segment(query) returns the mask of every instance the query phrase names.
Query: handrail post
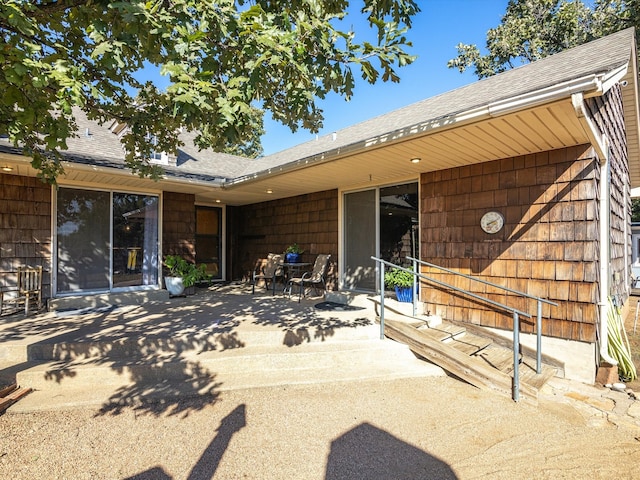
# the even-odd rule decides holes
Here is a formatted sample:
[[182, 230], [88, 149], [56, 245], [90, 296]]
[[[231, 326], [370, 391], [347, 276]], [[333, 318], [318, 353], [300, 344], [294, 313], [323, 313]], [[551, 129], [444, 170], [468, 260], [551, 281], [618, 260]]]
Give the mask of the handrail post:
[[541, 344], [541, 332], [542, 302], [538, 298], [537, 305], [537, 323], [536, 327], [537, 333], [536, 366], [536, 370], [537, 374], [542, 374]]
[[512, 397], [514, 401], [519, 402], [519, 352], [520, 348], [519, 339], [519, 316], [517, 312], [513, 312], [513, 353], [514, 357], [513, 380], [513, 388]]
[[384, 279], [384, 273], [385, 267], [382, 262], [378, 262], [380, 269], [380, 281], [379, 279], [380, 285], [380, 339], [384, 341], [384, 286], [385, 288]]
[[415, 258], [413, 261], [413, 273], [414, 271], [413, 278], [412, 293], [413, 313], [413, 317], [417, 317], [417, 291], [416, 293], [417, 287], [417, 262]]

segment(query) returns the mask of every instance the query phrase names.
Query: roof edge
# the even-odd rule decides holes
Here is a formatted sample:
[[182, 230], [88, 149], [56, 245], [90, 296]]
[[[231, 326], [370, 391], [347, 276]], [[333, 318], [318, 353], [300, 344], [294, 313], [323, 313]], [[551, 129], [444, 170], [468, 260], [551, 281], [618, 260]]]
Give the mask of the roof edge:
[[342, 156], [372, 147], [378, 147], [391, 142], [398, 142], [413, 137], [434, 133], [469, 124], [485, 119], [492, 118], [554, 102], [565, 98], [570, 99], [573, 94], [582, 93], [585, 97], [603, 95], [605, 82], [613, 75], [617, 76], [628, 68], [628, 63], [613, 71], [587, 75], [552, 86], [521, 94], [505, 100], [501, 100], [463, 111], [457, 112], [446, 116], [415, 124], [380, 135], [300, 159], [281, 165], [250, 174], [237, 177], [226, 181], [222, 183], [222, 189], [230, 189], [270, 177], [287, 173], [297, 170], [336, 160]]

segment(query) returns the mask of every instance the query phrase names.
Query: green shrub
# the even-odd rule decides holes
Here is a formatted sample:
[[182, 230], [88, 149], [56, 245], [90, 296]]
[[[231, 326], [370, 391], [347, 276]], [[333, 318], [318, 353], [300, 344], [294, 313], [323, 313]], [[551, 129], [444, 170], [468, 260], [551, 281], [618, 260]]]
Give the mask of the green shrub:
[[185, 287], [190, 287], [201, 281], [207, 281], [211, 278], [206, 272], [206, 267], [204, 264], [198, 265], [188, 262], [183, 258], [177, 255], [167, 255], [165, 258], [164, 264], [169, 270], [170, 276], [181, 277]]
[[393, 268], [385, 272], [385, 285], [392, 287], [413, 287], [413, 274], [408, 271], [402, 270], [399, 268]]

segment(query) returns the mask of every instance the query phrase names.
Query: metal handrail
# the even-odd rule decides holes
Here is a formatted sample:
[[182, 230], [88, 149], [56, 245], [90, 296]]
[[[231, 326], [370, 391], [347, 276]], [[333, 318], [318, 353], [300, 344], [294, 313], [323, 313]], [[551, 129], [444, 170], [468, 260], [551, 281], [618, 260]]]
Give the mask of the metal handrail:
[[417, 259], [413, 257], [407, 256], [406, 259], [425, 265], [432, 267], [460, 276], [488, 285], [499, 288], [503, 290], [508, 291], [515, 294], [532, 299], [540, 300], [542, 303], [546, 303], [554, 306], [558, 306], [558, 304], [549, 300], [538, 297], [497, 284], [488, 281], [469, 275], [465, 274], [434, 264]]
[[[558, 306], [558, 304], [549, 300], [538, 297], [500, 285], [475, 277], [448, 269], [444, 267], [407, 256], [406, 258], [412, 261], [414, 270], [417, 271], [417, 263], [435, 268], [487, 285], [515, 294], [519, 296], [531, 299], [537, 301], [536, 324], [536, 373], [541, 375], [542, 369], [542, 364], [541, 355], [542, 347], [541, 343], [542, 335], [542, 302], [554, 306]], [[415, 314], [415, 305], [414, 307], [414, 316]]]
[[405, 257], [413, 262], [413, 269], [408, 269], [371, 255], [372, 260], [376, 261], [380, 266], [380, 310], [381, 339], [384, 339], [384, 296], [385, 288], [384, 275], [385, 265], [411, 273], [413, 277], [413, 315], [416, 316], [416, 290], [418, 278], [431, 282], [451, 290], [459, 292], [483, 302], [505, 310], [511, 312], [513, 316], [513, 359], [514, 363], [513, 376], [513, 386], [512, 397], [515, 402], [519, 401], [519, 364], [520, 338], [519, 317], [524, 316], [531, 319], [532, 315], [501, 303], [438, 280], [418, 272], [417, 265], [419, 263], [441, 269], [450, 273], [502, 289], [524, 297], [537, 300], [537, 374], [541, 373], [541, 304], [546, 303], [557, 307], [556, 303], [480, 279], [416, 259], [412, 257]]

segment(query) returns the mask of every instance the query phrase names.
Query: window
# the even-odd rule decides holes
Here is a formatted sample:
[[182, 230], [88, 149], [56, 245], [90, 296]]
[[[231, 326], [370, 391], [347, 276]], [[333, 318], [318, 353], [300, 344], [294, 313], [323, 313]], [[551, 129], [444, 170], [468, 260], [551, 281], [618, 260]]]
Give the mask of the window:
[[166, 155], [163, 155], [163, 153], [155, 148], [158, 144], [158, 136], [154, 135], [147, 134], [145, 138], [148, 143], [154, 148], [150, 151], [149, 160], [155, 163], [166, 163]]

